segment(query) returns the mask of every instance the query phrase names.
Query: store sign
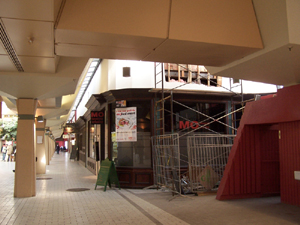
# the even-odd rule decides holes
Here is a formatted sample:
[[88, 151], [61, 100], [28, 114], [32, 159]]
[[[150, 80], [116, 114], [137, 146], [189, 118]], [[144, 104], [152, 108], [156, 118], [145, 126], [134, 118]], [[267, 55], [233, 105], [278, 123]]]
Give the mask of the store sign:
[[198, 129], [209, 128], [209, 125], [206, 125], [207, 123], [195, 121], [179, 121], [179, 129], [187, 129], [185, 128]]
[[119, 100], [121, 101], [116, 101], [116, 108], [122, 107], [126, 107], [126, 100]]
[[91, 124], [104, 124], [104, 120], [105, 114], [103, 111], [91, 111]]
[[119, 142], [133, 142], [137, 141], [137, 111], [136, 107], [129, 107], [125, 108], [116, 108], [115, 112], [116, 114], [116, 141]]

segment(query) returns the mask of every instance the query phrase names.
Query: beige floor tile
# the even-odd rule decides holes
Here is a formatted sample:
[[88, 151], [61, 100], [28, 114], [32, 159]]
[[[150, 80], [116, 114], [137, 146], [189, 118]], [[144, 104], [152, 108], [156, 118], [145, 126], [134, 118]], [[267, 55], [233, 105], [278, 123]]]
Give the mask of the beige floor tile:
[[[101, 186], [94, 190], [97, 177], [92, 174], [76, 161], [70, 161], [67, 152], [54, 155], [47, 169], [47, 174], [36, 176], [40, 178], [52, 178], [48, 180], [36, 180], [36, 196], [31, 198], [13, 198], [14, 182], [14, 175], [12, 171], [15, 166], [15, 162], [0, 162], [0, 224], [30, 224], [43, 224], [47, 225], [52, 224], [93, 224], [144, 225], [161, 224], [165, 225], [206, 224], [256, 224], [288, 225], [295, 224], [300, 224], [300, 207], [292, 206], [280, 203], [280, 197], [276, 197], [256, 199], [249, 199], [230, 201], [217, 201], [214, 196], [192, 196], [188, 198], [180, 197], [173, 198], [169, 192], [165, 191], [147, 189], [139, 190], [112, 189], [108, 187], [106, 193]], [[66, 190], [73, 188], [86, 188], [90, 190], [80, 192], [70, 192]]]

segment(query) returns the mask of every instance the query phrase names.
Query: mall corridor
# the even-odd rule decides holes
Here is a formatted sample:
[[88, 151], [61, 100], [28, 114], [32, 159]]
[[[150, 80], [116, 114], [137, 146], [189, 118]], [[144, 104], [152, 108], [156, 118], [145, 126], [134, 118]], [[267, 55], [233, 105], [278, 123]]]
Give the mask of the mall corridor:
[[168, 224], [172, 225], [181, 224], [240, 224], [259, 224], [263, 225], [270, 224], [274, 225], [279, 224], [300, 224], [300, 207], [280, 203], [280, 197], [223, 201], [215, 200], [215, 195], [204, 195], [172, 198], [171, 193], [159, 190], [140, 190], [108, 188], [105, 193], [100, 185], [94, 190], [97, 177], [93, 175], [76, 161], [70, 161], [68, 153], [54, 154], [49, 166], [47, 166], [47, 174], [37, 176], [36, 185], [36, 196], [29, 198], [13, 198], [14, 180], [14, 162], [0, 162], [0, 224], [83, 224], [116, 224], [120, 225], [131, 224]]

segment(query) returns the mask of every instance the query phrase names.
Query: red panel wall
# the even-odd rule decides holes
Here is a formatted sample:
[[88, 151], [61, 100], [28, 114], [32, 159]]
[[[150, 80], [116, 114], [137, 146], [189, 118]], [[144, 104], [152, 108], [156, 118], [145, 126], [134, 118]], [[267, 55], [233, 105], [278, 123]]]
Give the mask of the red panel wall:
[[62, 146], [64, 146], [64, 141], [56, 141], [56, 146], [57, 144], [61, 147]]
[[259, 143], [260, 141], [261, 163], [261, 196], [276, 195], [280, 195], [280, 181], [279, 158], [279, 144], [278, 127], [274, 130], [273, 126], [266, 126], [260, 125], [262, 128], [260, 134], [260, 138]]
[[300, 97], [300, 85], [295, 85], [279, 90], [276, 97], [247, 103], [227, 164], [217, 194], [217, 199], [227, 199], [253, 197], [264, 196], [280, 192], [282, 202], [300, 206], [300, 181], [294, 180], [294, 171], [300, 171]]
[[[267, 195], [279, 194], [279, 153], [278, 134], [278, 130], [273, 130], [271, 125], [246, 125], [237, 140], [238, 144], [234, 145], [232, 151], [235, 151], [235, 157], [227, 164], [222, 181], [217, 195], [217, 199], [222, 200], [227, 199], [240, 198], [259, 197]], [[223, 180], [226, 180], [226, 183]]]
[[294, 180], [294, 171], [300, 171], [300, 121], [293, 122], [289, 122], [280, 124], [281, 138], [279, 142], [280, 148], [280, 169], [281, 191], [281, 201], [287, 203], [300, 206], [300, 181]]

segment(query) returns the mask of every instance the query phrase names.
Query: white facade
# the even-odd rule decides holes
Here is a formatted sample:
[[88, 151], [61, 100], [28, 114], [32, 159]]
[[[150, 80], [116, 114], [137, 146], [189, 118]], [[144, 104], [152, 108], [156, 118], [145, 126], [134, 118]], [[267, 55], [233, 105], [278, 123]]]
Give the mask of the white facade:
[[[150, 89], [155, 87], [154, 68], [154, 62], [148, 62], [125, 60], [111, 60], [103, 59], [92, 80], [77, 110], [77, 118], [85, 113], [86, 111], [85, 105], [89, 99], [93, 94], [100, 94], [110, 90], [128, 89], [135, 88], [148, 88]], [[226, 93], [230, 92], [230, 87], [232, 92], [241, 93], [241, 84], [232, 84], [232, 79], [222, 77], [222, 87], [207, 86], [202, 84], [185, 84], [178, 82], [168, 82], [164, 81], [164, 89], [171, 89], [195, 91], [216, 92], [222, 92]], [[275, 93], [277, 92], [277, 86], [275, 85], [242, 80], [243, 93], [252, 94]], [[123, 77], [123, 67], [130, 67], [130, 77]], [[156, 87], [161, 89], [161, 83]], [[158, 76], [158, 80], [162, 78]]]
[[[92, 80], [91, 80], [90, 84], [81, 101], [77, 110], [77, 118], [85, 113], [86, 111], [85, 105], [89, 99], [93, 94], [100, 94], [105, 92], [109, 90], [128, 89], [133, 88], [149, 88], [149, 89], [154, 87], [154, 63], [152, 62], [131, 61], [127, 60], [108, 60], [104, 59], [101, 63]], [[123, 77], [123, 67], [130, 67], [130, 77]]]

